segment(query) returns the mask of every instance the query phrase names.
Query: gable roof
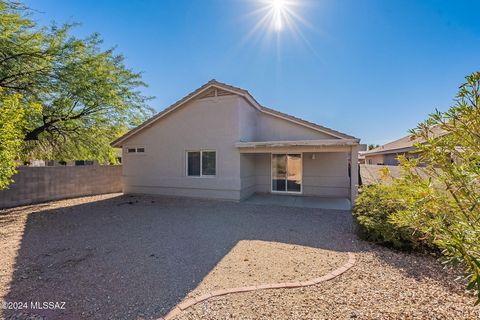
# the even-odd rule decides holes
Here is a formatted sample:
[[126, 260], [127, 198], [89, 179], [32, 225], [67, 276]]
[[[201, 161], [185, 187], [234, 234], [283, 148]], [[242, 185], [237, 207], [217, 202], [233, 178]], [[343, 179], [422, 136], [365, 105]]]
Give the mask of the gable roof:
[[[412, 135], [408, 135], [406, 136], [388, 143], [368, 151], [361, 152], [362, 155], [367, 155], [385, 154], [402, 152], [406, 152], [410, 151], [414, 149], [416, 144], [425, 142], [424, 138], [416, 138]], [[438, 126], [429, 128], [429, 132], [434, 136], [441, 136], [447, 133]]]
[[354, 137], [329, 128], [274, 110], [260, 105], [256, 100], [247, 90], [223, 83], [219, 82], [213, 79], [208, 82], [176, 102], [130, 131], [125, 134], [111, 143], [111, 147], [121, 147], [123, 142], [129, 138], [155, 123], [157, 121], [176, 109], [198, 97], [202, 96], [203, 97], [208, 95], [208, 90], [215, 88], [222, 90], [226, 94], [230, 93], [238, 95], [242, 97], [252, 106], [264, 114], [268, 114], [309, 128], [332, 136], [341, 139], [355, 139], [359, 141], [359, 139]]

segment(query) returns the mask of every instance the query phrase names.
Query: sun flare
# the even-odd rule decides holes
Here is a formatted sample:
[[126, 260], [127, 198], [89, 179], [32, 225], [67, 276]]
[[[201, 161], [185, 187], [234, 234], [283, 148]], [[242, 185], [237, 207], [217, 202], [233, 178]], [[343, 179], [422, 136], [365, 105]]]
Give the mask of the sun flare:
[[256, 0], [260, 7], [255, 11], [260, 15], [261, 19], [256, 27], [260, 27], [260, 25], [268, 31], [276, 33], [287, 31], [287, 29], [296, 32], [297, 26], [298, 22], [303, 23], [305, 22], [297, 11], [302, 5], [303, 0]]
[[287, 5], [285, 0], [272, 0], [271, 3], [273, 18], [273, 22], [274, 30], [278, 32], [282, 30], [283, 28], [283, 16], [285, 12]]
[[292, 40], [296, 43], [302, 43], [311, 49], [311, 46], [307, 38], [303, 33], [304, 26], [310, 30], [314, 30], [313, 26], [307, 21], [304, 15], [307, 15], [306, 8], [308, 7], [313, 8], [312, 3], [305, 0], [250, 0], [255, 8], [245, 16], [255, 21], [252, 28], [248, 32], [242, 39], [241, 45], [258, 41], [262, 46], [262, 48], [267, 48], [274, 42], [279, 54], [282, 43], [291, 43]]

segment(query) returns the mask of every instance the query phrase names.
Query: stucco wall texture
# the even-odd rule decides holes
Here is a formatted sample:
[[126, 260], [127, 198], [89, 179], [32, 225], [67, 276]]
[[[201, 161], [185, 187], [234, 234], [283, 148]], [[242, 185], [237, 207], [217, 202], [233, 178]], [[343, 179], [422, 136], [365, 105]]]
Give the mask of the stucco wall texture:
[[[405, 153], [388, 153], [390, 154], [370, 155], [366, 155], [365, 158], [365, 163], [371, 165], [382, 165], [393, 166], [397, 166], [399, 165], [398, 156], [403, 155], [408, 155]], [[410, 158], [411, 157], [415, 155], [409, 154]]]
[[[348, 154], [340, 152], [318, 152], [316, 153], [306, 152], [302, 154], [303, 175], [302, 180], [302, 195], [309, 196], [340, 197], [350, 198], [350, 178], [348, 174]], [[271, 192], [271, 154], [261, 153], [256, 154], [241, 154], [242, 200], [256, 192], [261, 193], [267, 193]]]
[[[124, 143], [122, 160], [123, 166], [123, 189], [125, 193], [138, 193], [225, 199], [234, 200], [240, 199], [241, 182], [240, 173], [240, 155], [234, 144], [239, 140], [239, 106], [241, 99], [234, 95], [221, 97], [201, 99], [191, 102], [168, 115], [153, 125], [130, 138]], [[216, 177], [186, 177], [186, 151], [216, 150]], [[128, 147], [145, 146], [145, 154], [129, 154], [125, 152]]]
[[109, 193], [122, 192], [122, 187], [121, 178], [122, 166], [70, 166], [66, 167], [20, 167], [17, 174], [13, 176], [14, 183], [12, 183], [8, 189], [0, 191], [0, 209], [5, 208], [67, 198]]
[[[241, 200], [256, 192], [271, 192], [271, 180], [270, 154], [243, 154], [235, 147], [235, 143], [241, 141], [269, 141], [305, 139], [335, 139], [327, 134], [268, 115], [262, 114], [247, 103], [243, 98], [236, 95], [229, 95], [193, 100], [126, 140], [123, 145], [123, 192], [128, 193], [161, 194], [166, 195], [235, 200]], [[319, 152], [313, 160], [309, 154], [303, 158], [304, 169], [304, 195], [349, 197], [350, 181], [348, 175], [348, 152]], [[186, 175], [186, 151], [215, 150], [217, 158], [216, 177], [190, 177]], [[133, 147], [145, 147], [145, 154], [128, 154], [125, 149]]]

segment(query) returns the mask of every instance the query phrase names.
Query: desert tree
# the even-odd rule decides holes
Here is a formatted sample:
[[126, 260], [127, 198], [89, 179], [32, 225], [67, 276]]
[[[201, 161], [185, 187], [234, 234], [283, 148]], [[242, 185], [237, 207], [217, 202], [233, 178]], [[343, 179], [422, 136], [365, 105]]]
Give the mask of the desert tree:
[[[98, 160], [103, 163], [115, 162], [115, 150], [108, 144], [131, 127], [138, 124], [151, 115], [152, 110], [147, 104], [149, 98], [143, 95], [140, 90], [145, 84], [141, 78], [141, 74], [133, 71], [125, 66], [123, 56], [116, 53], [114, 49], [103, 50], [101, 37], [97, 34], [81, 39], [73, 36], [71, 31], [75, 24], [39, 26], [31, 17], [33, 11], [18, 2], [0, 0], [0, 85], [3, 113], [0, 125], [5, 130], [14, 126], [21, 129], [22, 142], [20, 146], [9, 150], [15, 154], [15, 158], [27, 160], [32, 158], [65, 160], [82, 159]], [[11, 110], [4, 107], [14, 105], [23, 120], [5, 116]], [[11, 148], [3, 139], [2, 150]]]

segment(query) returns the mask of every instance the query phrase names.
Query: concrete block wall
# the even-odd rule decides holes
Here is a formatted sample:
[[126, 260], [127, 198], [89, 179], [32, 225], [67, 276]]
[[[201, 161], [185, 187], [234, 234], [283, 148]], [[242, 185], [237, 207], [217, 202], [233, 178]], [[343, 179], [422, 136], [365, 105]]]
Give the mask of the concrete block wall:
[[[388, 184], [392, 182], [392, 178], [399, 178], [403, 175], [401, 166], [381, 165], [376, 165], [360, 164], [360, 176], [362, 185], [381, 184]], [[423, 167], [417, 167], [412, 169], [423, 178], [427, 180], [430, 175], [429, 172]], [[384, 178], [383, 169], [384, 171], [387, 167], [389, 175], [385, 180]]]
[[391, 176], [397, 178], [401, 176], [401, 172], [400, 167], [396, 166], [377, 165], [361, 164], [360, 167], [360, 181], [362, 185], [381, 184], [389, 183], [392, 179], [385, 179], [387, 180], [382, 179], [383, 174], [382, 172], [386, 167], [389, 171]]
[[17, 174], [13, 176], [14, 183], [11, 184], [8, 189], [0, 191], [0, 209], [5, 208], [67, 198], [100, 194], [122, 192], [122, 168], [119, 164], [118, 166], [91, 166], [45, 167], [20, 167]]

